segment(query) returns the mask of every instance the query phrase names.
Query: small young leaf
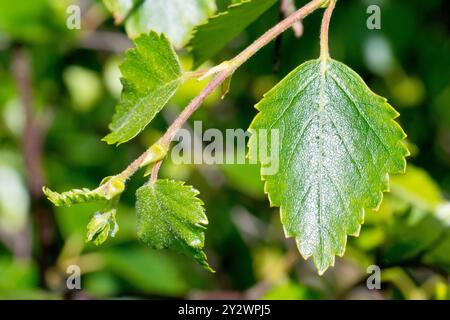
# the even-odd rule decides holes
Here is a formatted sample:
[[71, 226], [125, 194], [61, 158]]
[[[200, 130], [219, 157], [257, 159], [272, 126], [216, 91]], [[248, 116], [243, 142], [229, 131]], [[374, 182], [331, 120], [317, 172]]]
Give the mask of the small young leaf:
[[74, 189], [66, 192], [60, 193], [55, 192], [46, 187], [43, 187], [43, 192], [50, 201], [56, 206], [70, 206], [74, 204], [89, 202], [90, 201], [103, 200], [103, 197], [89, 189], [85, 188], [81, 189]]
[[116, 197], [122, 193], [125, 188], [125, 184], [123, 179], [115, 177], [108, 177], [103, 180], [98, 188], [91, 190], [86, 188], [80, 189], [74, 189], [66, 192], [60, 193], [55, 192], [46, 187], [43, 187], [43, 192], [52, 203], [56, 206], [69, 206], [82, 203], [94, 201], [106, 200], [110, 200]]
[[135, 40], [135, 48], [128, 51], [125, 60], [121, 66], [123, 90], [121, 100], [116, 109], [116, 113], [110, 126], [112, 132], [102, 139], [109, 144], [120, 144], [129, 141], [142, 131], [165, 105], [176, 91], [182, 80], [182, 70], [175, 52], [164, 34], [159, 35], [153, 32], [147, 35], [143, 35]]
[[216, 11], [215, 0], [115, 0], [104, 0], [105, 5], [113, 14], [117, 23], [121, 23], [126, 19], [125, 26], [128, 35], [132, 38], [136, 37], [151, 30], [165, 33], [175, 47], [180, 48], [185, 44], [193, 28], [204, 21]]
[[212, 58], [232, 40], [272, 6], [277, 0], [243, 0], [242, 2], [229, 5], [228, 11], [222, 12], [212, 17], [204, 24], [200, 25], [194, 30], [194, 34], [187, 46], [190, 47], [194, 57], [195, 66], [197, 67], [206, 61]]
[[[382, 200], [382, 192], [389, 189], [388, 173], [404, 173], [408, 151], [402, 140], [407, 136], [394, 120], [399, 115], [383, 98], [373, 93], [356, 73], [342, 63], [329, 59], [320, 59], [304, 63], [293, 71], [266, 95], [256, 107], [260, 112], [250, 126], [250, 130], [269, 129], [278, 129], [280, 138], [279, 171], [272, 175], [261, 173], [272, 205], [279, 206], [286, 236], [295, 238], [300, 252], [305, 259], [312, 256], [320, 275], [334, 263], [335, 255], [343, 256], [345, 250], [347, 235], [358, 236], [364, 217], [364, 208], [377, 208]], [[254, 133], [249, 142], [251, 159], [256, 155], [257, 137]], [[272, 153], [272, 141], [269, 133], [268, 152]], [[262, 170], [270, 164], [262, 160]]]
[[116, 221], [116, 208], [106, 212], [96, 212], [87, 226], [87, 231], [86, 242], [93, 242], [97, 245], [101, 245], [109, 236], [114, 237], [118, 231], [119, 227]]
[[204, 231], [208, 222], [206, 215], [205, 215], [202, 201], [196, 197], [199, 192], [190, 186], [184, 185], [184, 182], [180, 182], [168, 180], [158, 180], [154, 183], [149, 183], [137, 190], [137, 201], [136, 205], [138, 224], [138, 237], [144, 242], [156, 249], [161, 249], [168, 248], [183, 252], [193, 256], [204, 268], [213, 271], [207, 263], [205, 254], [202, 250], [204, 246]]

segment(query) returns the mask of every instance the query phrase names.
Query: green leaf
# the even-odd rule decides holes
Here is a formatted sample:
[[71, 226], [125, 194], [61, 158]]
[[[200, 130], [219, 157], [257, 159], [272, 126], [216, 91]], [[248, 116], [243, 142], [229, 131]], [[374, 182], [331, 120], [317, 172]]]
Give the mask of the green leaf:
[[206, 256], [202, 250], [204, 246], [204, 233], [208, 220], [204, 212], [203, 202], [196, 197], [199, 192], [192, 187], [184, 185], [184, 182], [180, 182], [168, 180], [158, 180], [154, 183], [149, 183], [138, 189], [136, 206], [138, 222], [138, 237], [144, 242], [156, 249], [162, 249], [167, 248], [186, 253], [193, 256], [204, 268], [213, 271], [209, 266], [206, 260]]
[[120, 144], [129, 141], [142, 131], [166, 104], [176, 91], [182, 80], [182, 70], [176, 54], [164, 34], [159, 35], [153, 32], [147, 35], [143, 35], [135, 40], [135, 48], [128, 51], [125, 59], [121, 66], [123, 90], [121, 100], [116, 109], [116, 113], [110, 126], [111, 133], [102, 139], [109, 144]]
[[204, 62], [212, 58], [232, 40], [272, 6], [277, 0], [244, 0], [240, 3], [232, 4], [228, 7], [228, 11], [222, 12], [210, 18], [206, 23], [199, 26], [194, 30], [193, 36], [188, 44], [194, 56], [195, 66], [199, 66]]
[[74, 189], [66, 192], [60, 193], [55, 192], [46, 187], [43, 187], [43, 192], [52, 203], [56, 206], [70, 206], [76, 204], [84, 203], [88, 202], [104, 200], [111, 200], [117, 197], [123, 192], [125, 188], [125, 184], [122, 178], [116, 177], [107, 177], [101, 182], [99, 187], [93, 190], [85, 188], [81, 189]]
[[193, 28], [197, 25], [205, 21], [209, 16], [215, 12], [216, 8], [214, 0], [104, 0], [105, 5], [113, 14], [117, 23], [121, 23], [125, 20], [125, 27], [128, 35], [132, 38], [136, 37], [151, 30], [161, 33], [165, 33], [175, 47], [180, 48], [186, 43]]
[[87, 232], [86, 241], [88, 242], [92, 241], [97, 245], [104, 243], [109, 236], [113, 238], [118, 231], [119, 227], [116, 221], [116, 210], [115, 208], [105, 212], [96, 212], [87, 226]]
[[[342, 63], [329, 59], [319, 59], [304, 63], [293, 71], [267, 94], [256, 107], [260, 111], [249, 128], [253, 133], [249, 143], [251, 160], [257, 157], [257, 134], [259, 129], [279, 129], [280, 147], [278, 158], [279, 170], [275, 173], [266, 170], [270, 165], [266, 159], [258, 159], [262, 164], [261, 172], [271, 204], [279, 207], [286, 237], [295, 237], [300, 252], [305, 259], [312, 256], [319, 273], [323, 274], [329, 266], [334, 265], [335, 255], [343, 256], [345, 250], [347, 235], [357, 236], [364, 219], [364, 208], [378, 208], [382, 200], [382, 192], [389, 189], [389, 173], [403, 173], [406, 165], [405, 158], [409, 153], [402, 140], [407, 136], [394, 120], [399, 115], [383, 98], [374, 94], [356, 73]], [[268, 154], [278, 151], [272, 147], [273, 142], [269, 132], [268, 137]]]

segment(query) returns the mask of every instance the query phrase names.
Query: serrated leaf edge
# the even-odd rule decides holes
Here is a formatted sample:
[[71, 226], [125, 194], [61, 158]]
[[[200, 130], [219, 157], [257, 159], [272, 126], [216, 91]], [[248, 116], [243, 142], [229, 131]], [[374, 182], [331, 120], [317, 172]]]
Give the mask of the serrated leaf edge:
[[[348, 236], [358, 237], [365, 218], [366, 209], [378, 211], [383, 200], [385, 192], [390, 192], [390, 174], [405, 174], [407, 164], [406, 157], [410, 156], [410, 152], [405, 143], [407, 136], [400, 124], [396, 121], [400, 114], [395, 108], [387, 102], [387, 98], [381, 96], [373, 92], [359, 74], [344, 64], [341, 64], [347, 67], [348, 71], [350, 72], [361, 81], [370, 94], [383, 99], [386, 106], [396, 113], [391, 119], [391, 123], [401, 130], [403, 137], [400, 141], [404, 147], [405, 153], [402, 157], [404, 165], [400, 172], [386, 172], [385, 175], [386, 183], [385, 188], [378, 192], [379, 198], [378, 204], [374, 207], [362, 207], [361, 220], [360, 219], [358, 229], [356, 232], [352, 233], [345, 231], [344, 239], [339, 240], [342, 245], [342, 251], [334, 254], [331, 261], [331, 264], [324, 269], [319, 268], [319, 265], [316, 258], [313, 257], [314, 264], [320, 276], [322, 276], [329, 267], [334, 267], [335, 263], [335, 256], [343, 257], [346, 250]], [[286, 78], [291, 74], [295, 72], [305, 64], [314, 61], [321, 60], [321, 63], [326, 63], [329, 61], [327, 60], [339, 62], [328, 57], [314, 60], [309, 60], [303, 63], [293, 70], [275, 86], [268, 92], [265, 93], [260, 101], [254, 107], [258, 112], [253, 119], [249, 126], [249, 132], [261, 111], [259, 108], [260, 103], [264, 100], [270, 91], [274, 90]], [[268, 189], [268, 181], [264, 178], [262, 165], [260, 171], [261, 182], [264, 182], [264, 192], [267, 196], [269, 200], [269, 204], [271, 208], [278, 206], [274, 204]], [[289, 235], [283, 223], [282, 224], [284, 233], [286, 238], [293, 238], [298, 246], [298, 244], [295, 235]], [[312, 254], [308, 255], [303, 254], [299, 247], [299, 252], [304, 260], [311, 258]], [[282, 222], [283, 211], [283, 206], [279, 206], [280, 211], [280, 219]]]
[[[122, 89], [121, 96], [115, 107], [114, 112], [111, 123], [109, 125], [110, 132], [104, 137], [100, 140], [105, 142], [110, 145], [114, 145], [118, 146], [129, 141], [130, 141], [140, 134], [151, 122], [156, 116], [167, 104], [167, 102], [161, 107], [159, 112], [156, 113], [154, 117], [149, 120], [147, 124], [140, 128], [139, 131], [129, 138], [127, 140], [121, 141], [114, 136], [118, 130], [122, 129], [125, 124], [120, 125], [119, 129], [112, 130], [112, 124], [115, 120], [118, 113], [118, 108], [122, 101], [122, 95], [125, 89], [127, 80], [123, 75], [124, 74], [123, 70], [124, 66], [128, 61], [127, 60], [130, 53], [138, 49], [136, 43], [140, 37], [155, 36], [159, 40], [163, 40], [170, 49], [175, 59], [180, 70], [180, 74], [179, 78], [170, 81], [161, 86], [162, 87], [170, 86], [176, 84], [178, 81], [178, 87], [185, 79], [183, 76], [184, 72], [174, 47], [167, 36], [163, 32], [159, 33], [155, 31], [151, 30], [150, 32], [146, 33], [139, 34], [139, 36], [133, 39], [135, 46], [127, 49], [124, 54], [124, 60], [120, 63], [119, 68], [122, 75], [120, 81], [122, 85]], [[139, 99], [141, 102], [144, 98]], [[174, 92], [172, 96], [176, 93]], [[168, 101], [171, 99], [169, 97]]]
[[[152, 187], [152, 192], [154, 192], [155, 183], [160, 182], [172, 183], [180, 187], [189, 189], [185, 191], [191, 192], [193, 201], [198, 204], [201, 211], [207, 219], [194, 224], [197, 227], [203, 230], [206, 230], [209, 223], [209, 221], [205, 213], [204, 203], [201, 199], [197, 197], [200, 193], [197, 189], [183, 181], [168, 179], [159, 179], [155, 182], [149, 182], [142, 187], [147, 186]], [[193, 258], [204, 268], [212, 273], [217, 272], [209, 265], [206, 253], [204, 251], [204, 243], [199, 247], [193, 247], [186, 243], [187, 247], [194, 251]], [[164, 247], [159, 249], [169, 249]], [[178, 239], [177, 235], [173, 236]], [[183, 240], [180, 241], [183, 242]]]

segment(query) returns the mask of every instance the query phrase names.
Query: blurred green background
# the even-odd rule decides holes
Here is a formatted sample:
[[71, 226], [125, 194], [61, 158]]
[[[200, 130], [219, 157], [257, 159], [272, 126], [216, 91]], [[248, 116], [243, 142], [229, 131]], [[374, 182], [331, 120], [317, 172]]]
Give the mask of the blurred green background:
[[[164, 162], [160, 176], [186, 180], [200, 191], [210, 222], [206, 235], [206, 252], [216, 274], [205, 272], [189, 257], [165, 251], [154, 251], [136, 240], [133, 192], [145, 181], [139, 173], [129, 184], [118, 213], [119, 233], [100, 247], [84, 243], [86, 226], [98, 206], [89, 204], [66, 208], [55, 208], [43, 198], [40, 190], [43, 184], [60, 191], [78, 187], [95, 187], [103, 177], [119, 172], [158, 138], [177, 114], [199, 91], [206, 82], [187, 81], [165, 109], [136, 140], [116, 148], [99, 141], [106, 133], [121, 89], [118, 66], [129, 43], [122, 28], [116, 26], [101, 2], [92, 0], [0, 0], [0, 299], [182, 298], [327, 299], [450, 299], [450, 230], [450, 94], [450, 2], [445, 0], [340, 0], [332, 20], [330, 38], [331, 55], [357, 71], [375, 92], [386, 97], [401, 114], [399, 121], [407, 133], [411, 155], [406, 175], [391, 177], [391, 193], [386, 194], [379, 212], [368, 211], [359, 238], [349, 238], [346, 253], [323, 277], [318, 276], [310, 261], [305, 262], [298, 254], [293, 241], [284, 238], [277, 207], [270, 209], [255, 165], [183, 166]], [[212, 95], [190, 121], [203, 120], [203, 128], [247, 128], [256, 112], [253, 106], [269, 89], [300, 63], [318, 56], [321, 13], [316, 13], [304, 20], [305, 34], [298, 40], [289, 29], [279, 41], [264, 48], [235, 74], [228, 97], [220, 101], [220, 92]], [[276, 5], [228, 46], [209, 66], [232, 57], [279, 20], [278, 9]], [[82, 11], [82, 30], [66, 29], [66, 9], [71, 4], [80, 4]], [[77, 264], [82, 270], [81, 290], [67, 290], [67, 266]], [[371, 3], [381, 6], [381, 30], [368, 30], [366, 9]], [[381, 267], [382, 290], [367, 290], [368, 265]], [[186, 69], [193, 63], [189, 52], [179, 51], [180, 58]], [[225, 8], [229, 1], [219, 0], [218, 9]], [[307, 2], [298, 0], [297, 7]]]

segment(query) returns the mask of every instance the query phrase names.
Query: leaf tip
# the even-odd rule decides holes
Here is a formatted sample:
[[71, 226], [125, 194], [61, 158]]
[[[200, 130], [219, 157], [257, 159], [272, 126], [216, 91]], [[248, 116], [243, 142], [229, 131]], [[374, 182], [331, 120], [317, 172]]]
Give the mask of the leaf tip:
[[60, 200], [59, 202], [60, 194], [58, 193], [53, 191], [49, 188], [45, 186], [43, 186], [42, 191], [48, 200], [56, 206], [60, 206], [61, 204]]

